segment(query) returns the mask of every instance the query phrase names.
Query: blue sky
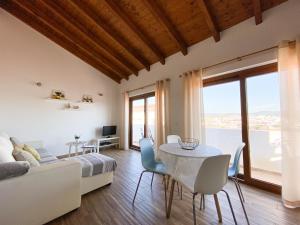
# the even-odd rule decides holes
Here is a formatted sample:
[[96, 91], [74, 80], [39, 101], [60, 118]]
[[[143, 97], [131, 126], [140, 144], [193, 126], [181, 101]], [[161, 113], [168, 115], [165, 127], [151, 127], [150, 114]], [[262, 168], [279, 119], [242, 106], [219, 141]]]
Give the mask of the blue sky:
[[[280, 106], [279, 95], [279, 78], [277, 73], [271, 73], [262, 76], [258, 76], [252, 77], [247, 79], [248, 109], [249, 113], [254, 113], [262, 111], [279, 111]], [[204, 88], [204, 105], [205, 113], [240, 113], [240, 106], [239, 85], [239, 81], [235, 82], [232, 82], [219, 85], [211, 86]]]

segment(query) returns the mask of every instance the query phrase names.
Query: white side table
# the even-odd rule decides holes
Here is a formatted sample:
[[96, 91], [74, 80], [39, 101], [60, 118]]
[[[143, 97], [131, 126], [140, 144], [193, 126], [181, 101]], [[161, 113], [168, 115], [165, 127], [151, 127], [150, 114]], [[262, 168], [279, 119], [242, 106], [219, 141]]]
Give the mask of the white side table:
[[68, 146], [69, 146], [69, 157], [71, 156], [72, 148], [75, 147], [75, 155], [78, 155], [78, 147], [81, 146], [85, 145], [87, 142], [85, 141], [72, 141], [74, 142], [69, 142], [65, 144]]

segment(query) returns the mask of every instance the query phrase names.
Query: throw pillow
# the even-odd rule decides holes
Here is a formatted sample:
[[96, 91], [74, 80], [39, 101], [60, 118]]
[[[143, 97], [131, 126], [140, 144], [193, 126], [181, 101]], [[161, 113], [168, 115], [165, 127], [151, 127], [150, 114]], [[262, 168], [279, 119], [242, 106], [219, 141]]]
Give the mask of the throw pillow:
[[28, 172], [30, 168], [29, 162], [21, 161], [19, 162], [14, 162], [0, 163], [0, 180], [20, 176]]
[[13, 152], [13, 155], [17, 161], [25, 161], [29, 162], [30, 166], [31, 167], [35, 167], [40, 166], [40, 164], [32, 154], [18, 147], [16, 147]]
[[13, 156], [12, 157], [13, 146], [9, 139], [7, 139], [4, 137], [0, 136], [0, 163], [9, 162], [14, 162], [15, 160]]
[[10, 140], [15, 148], [15, 146], [17, 146], [23, 148], [24, 148], [24, 144], [15, 137], [11, 137]]
[[32, 154], [35, 158], [36, 160], [40, 161], [41, 159], [40, 155], [36, 149], [31, 146], [25, 144], [23, 148], [23, 150], [28, 152]]

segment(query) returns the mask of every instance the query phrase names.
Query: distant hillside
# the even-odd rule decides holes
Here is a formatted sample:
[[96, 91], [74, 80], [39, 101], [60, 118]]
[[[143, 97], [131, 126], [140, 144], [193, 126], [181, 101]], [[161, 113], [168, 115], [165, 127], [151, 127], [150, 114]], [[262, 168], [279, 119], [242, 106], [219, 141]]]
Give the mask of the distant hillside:
[[[261, 112], [250, 113], [251, 116], [280, 116], [280, 112], [272, 111], [259, 111]], [[236, 113], [209, 113], [205, 114], [206, 116], [221, 117], [233, 117], [240, 116], [240, 114]]]

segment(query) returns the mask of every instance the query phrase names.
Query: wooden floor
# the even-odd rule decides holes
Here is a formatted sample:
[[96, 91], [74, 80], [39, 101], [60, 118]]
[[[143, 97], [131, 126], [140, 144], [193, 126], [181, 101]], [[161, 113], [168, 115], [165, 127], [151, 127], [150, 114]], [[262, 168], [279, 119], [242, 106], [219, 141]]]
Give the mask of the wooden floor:
[[[150, 174], [144, 176], [137, 197], [134, 208], [131, 203], [140, 173], [142, 169], [139, 152], [133, 151], [107, 150], [102, 153], [117, 159], [118, 166], [113, 184], [94, 191], [83, 196], [82, 200], [82, 204], [80, 208], [53, 221], [48, 224], [49, 225], [116, 225], [186, 225], [193, 224], [192, 217], [192, 195], [185, 189], [182, 201], [175, 192], [172, 210], [171, 219], [166, 219], [164, 208], [164, 199], [162, 179], [158, 176], [155, 176], [153, 187], [151, 191], [150, 184], [151, 178]], [[286, 225], [300, 225], [300, 209], [294, 210], [284, 208], [281, 203], [280, 196], [243, 185], [242, 186], [246, 201], [245, 206], [247, 210], [251, 224], [267, 225], [271, 224]], [[217, 214], [212, 196], [206, 196], [206, 209], [203, 211], [197, 210], [197, 224], [218, 224]], [[229, 191], [237, 218], [238, 224], [246, 224], [241, 206], [235, 188], [231, 182], [224, 188]], [[223, 224], [234, 224], [227, 201], [223, 193], [219, 193], [219, 198], [223, 216]], [[199, 208], [199, 197], [196, 202]]]

